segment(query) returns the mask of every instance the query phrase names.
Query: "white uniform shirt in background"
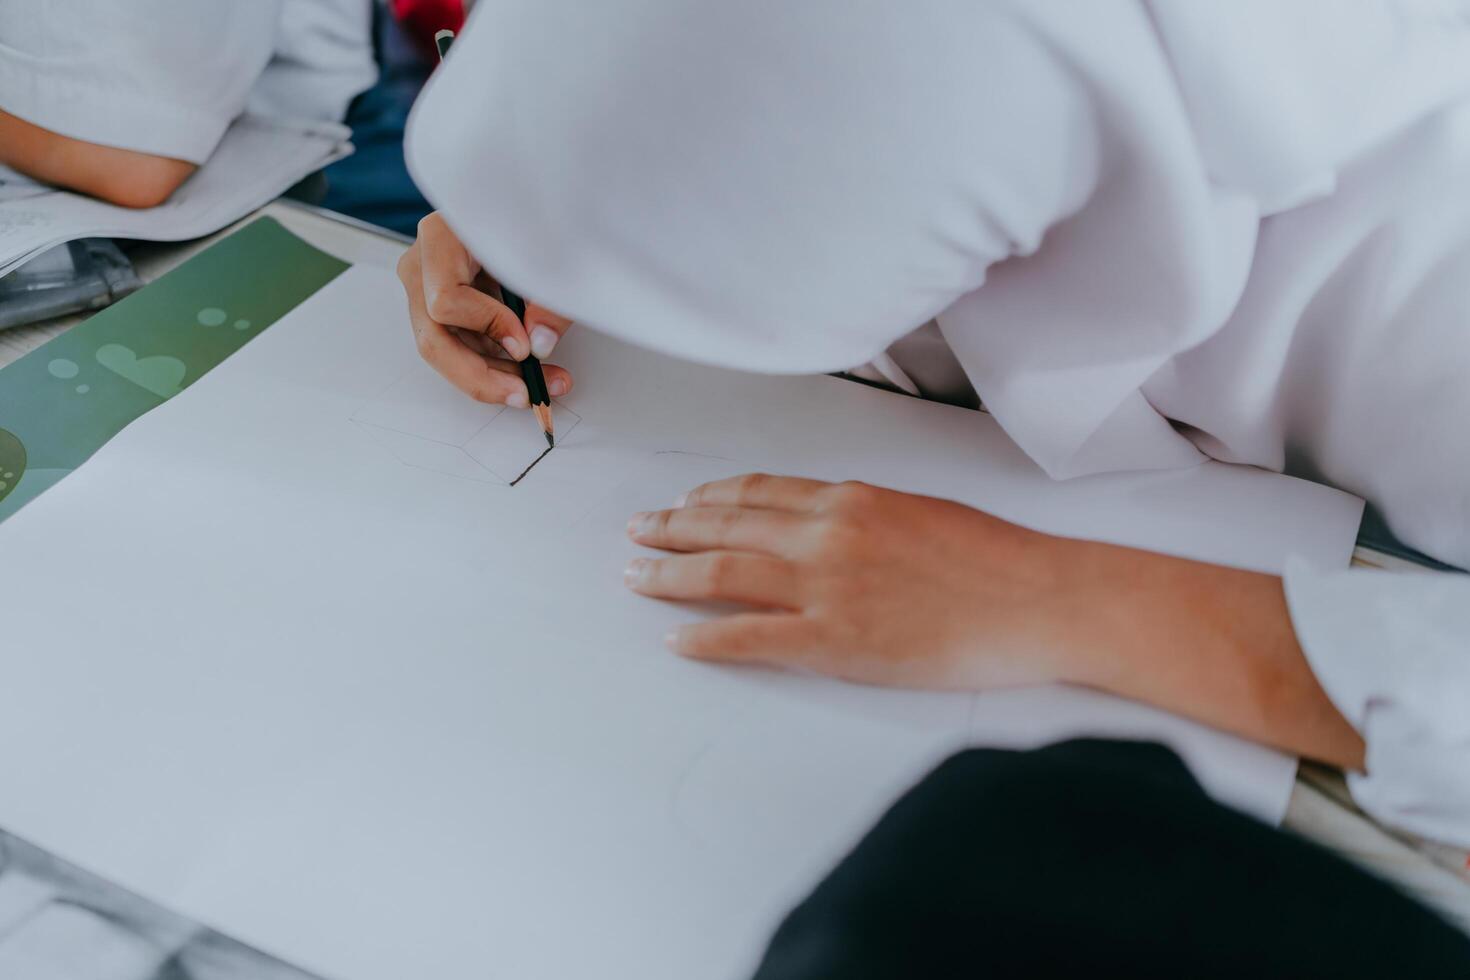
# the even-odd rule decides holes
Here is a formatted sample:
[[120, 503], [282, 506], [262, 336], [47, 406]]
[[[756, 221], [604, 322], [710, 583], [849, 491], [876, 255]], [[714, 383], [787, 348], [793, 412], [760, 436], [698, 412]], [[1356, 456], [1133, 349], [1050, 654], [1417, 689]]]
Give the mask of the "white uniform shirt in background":
[[[485, 0], [416, 110], [409, 162], [427, 194], [485, 265], [522, 293], [615, 336], [692, 359], [765, 372], [827, 372], [890, 358], [911, 380], [926, 374], [895, 342], [931, 319], [989, 410], [1021, 447], [1058, 479], [1108, 470], [1190, 466], [1208, 456], [1321, 479], [1370, 499], [1404, 541], [1449, 563], [1470, 567], [1470, 33], [1466, 0], [1230, 0], [803, 2], [682, 3], [677, 0]], [[1359, 803], [1387, 823], [1470, 847], [1470, 577], [1314, 569], [1297, 563], [1285, 583], [1296, 630], [1323, 687], [1368, 741], [1367, 772], [1350, 779]]]
[[371, 40], [371, 0], [14, 0], [0, 4], [0, 109], [39, 126], [78, 139], [198, 163], [206, 161], [231, 121], [246, 110], [274, 118], [341, 121], [350, 100], [373, 83], [376, 76]]

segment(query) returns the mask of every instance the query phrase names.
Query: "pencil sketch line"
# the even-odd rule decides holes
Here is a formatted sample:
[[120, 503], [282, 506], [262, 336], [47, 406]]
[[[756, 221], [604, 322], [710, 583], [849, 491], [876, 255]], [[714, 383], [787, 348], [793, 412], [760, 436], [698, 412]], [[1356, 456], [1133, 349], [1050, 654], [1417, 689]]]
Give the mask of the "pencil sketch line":
[[496, 412], [487, 419], [484, 424], [477, 429], [471, 436], [466, 439], [462, 446], [466, 446], [482, 433], [489, 425], [504, 414], [505, 410], [505, 406], [501, 406], [499, 411]]
[[380, 429], [400, 435], [449, 448], [462, 449], [469, 440], [459, 443], [452, 443], [437, 439], [376, 422], [365, 421], [354, 416], [348, 420], [356, 425]]
[[508, 484], [512, 487], [517, 485], [530, 471], [538, 463], [554, 448], [549, 446], [539, 454], [526, 468], [523, 472]]
[[483, 479], [450, 472], [440, 469], [398, 459], [402, 466], [439, 475], [450, 479], [490, 486], [506, 486], [505, 481], [492, 471], [480, 466], [492, 479]]
[[655, 457], [668, 456], [683, 456], [726, 462], [736, 463], [741, 462], [732, 458], [700, 453], [684, 450], [659, 450], [654, 453]]
[[[500, 486], [507, 486], [506, 480], [497, 473], [466, 452], [460, 447], [389, 428], [355, 420], [348, 421], [360, 431], [364, 433], [374, 445], [385, 451], [402, 466], [451, 478], [470, 482]], [[485, 474], [486, 478], [458, 474], [439, 467], [425, 465], [405, 459], [396, 449], [380, 440], [371, 430], [394, 434], [418, 440], [458, 451], [475, 467]]]

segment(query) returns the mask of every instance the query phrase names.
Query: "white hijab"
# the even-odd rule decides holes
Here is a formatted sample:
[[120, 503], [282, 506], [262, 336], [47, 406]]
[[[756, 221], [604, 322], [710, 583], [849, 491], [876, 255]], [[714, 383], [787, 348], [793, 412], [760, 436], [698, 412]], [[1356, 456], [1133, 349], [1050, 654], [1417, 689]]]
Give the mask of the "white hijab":
[[1194, 464], [1201, 454], [1148, 403], [1139, 388], [1174, 356], [1206, 340], [1227, 321], [1249, 279], [1260, 219], [1330, 193], [1340, 168], [1470, 88], [1470, 6], [1459, 0], [1233, 0], [1211, 4], [1190, 0], [742, 0], [481, 0], [463, 37], [420, 101], [410, 125], [409, 163], [422, 188], [478, 257], [508, 284], [590, 327], [683, 358], [763, 372], [824, 372], [862, 365], [932, 317], [988, 408], [1016, 441], [1054, 476]]

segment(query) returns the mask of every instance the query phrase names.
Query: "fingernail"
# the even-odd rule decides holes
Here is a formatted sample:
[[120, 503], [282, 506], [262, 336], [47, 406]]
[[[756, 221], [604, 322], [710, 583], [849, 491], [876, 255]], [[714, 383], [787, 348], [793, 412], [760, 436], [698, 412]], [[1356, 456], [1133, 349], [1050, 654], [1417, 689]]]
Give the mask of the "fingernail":
[[531, 351], [539, 358], [546, 358], [551, 354], [559, 339], [555, 331], [545, 325], [539, 325], [530, 332]]
[[679, 646], [679, 629], [671, 629], [663, 635], [662, 639], [665, 646], [671, 651], [678, 652]]
[[641, 536], [646, 534], [653, 529], [654, 515], [650, 513], [637, 513], [628, 521], [628, 532], [634, 536]]
[[626, 565], [623, 576], [625, 585], [635, 587], [644, 581], [648, 563], [646, 559], [634, 559]]
[[689, 494], [687, 493], [680, 494], [673, 504], [673, 509], [679, 509], [684, 507], [687, 503]]
[[522, 409], [529, 407], [529, 402], [528, 395], [523, 391], [516, 391], [507, 397], [505, 404], [510, 407]]
[[[567, 390], [567, 384], [564, 379], [558, 378], [548, 382], [549, 393], [554, 397], [558, 397], [564, 395]], [[537, 357], [545, 356], [538, 354]]]
[[526, 348], [524, 343], [517, 337], [513, 335], [509, 335], [499, 341], [502, 348], [513, 358], [518, 360], [523, 359], [526, 355]]

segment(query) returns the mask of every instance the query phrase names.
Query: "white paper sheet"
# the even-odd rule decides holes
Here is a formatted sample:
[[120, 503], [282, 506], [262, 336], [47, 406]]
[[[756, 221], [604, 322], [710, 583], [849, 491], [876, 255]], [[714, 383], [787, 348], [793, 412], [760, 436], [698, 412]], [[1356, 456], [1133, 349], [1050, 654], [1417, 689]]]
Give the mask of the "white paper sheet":
[[625, 519], [709, 478], [752, 469], [858, 479], [956, 498], [1034, 526], [1261, 569], [1278, 569], [1289, 552], [1346, 565], [1361, 505], [1354, 498], [1295, 480], [1212, 463], [1189, 471], [1049, 482], [985, 416], [826, 378], [759, 378], [677, 363], [578, 330], [557, 354], [579, 380], [563, 409], [580, 419], [515, 488], [502, 477], [538, 451], [531, 417], [445, 397], [418, 362], [391, 274], [355, 267], [189, 390], [145, 417], [0, 528], [0, 666], [0, 826], [292, 962], [344, 980], [531, 978], [732, 978], [746, 975], [775, 924], [902, 790], [950, 751], [966, 743], [1029, 744], [1083, 731], [1169, 740], [1215, 795], [1271, 821], [1282, 816], [1295, 768], [1291, 759], [1220, 733], [1095, 693], [1057, 688], [971, 697], [879, 690], [768, 671], [697, 665], [666, 654], [658, 641], [669, 625], [699, 613], [627, 593], [619, 571], [636, 550], [624, 537]]
[[111, 205], [85, 196], [36, 185], [10, 170], [0, 171], [0, 277], [56, 244], [87, 237], [108, 237], [176, 242], [212, 233], [273, 200], [305, 176], [351, 152], [347, 127], [326, 123], [296, 124], [244, 116], [232, 123], [213, 154], [165, 203], [150, 209], [131, 209]]
[[51, 192], [53, 189], [0, 163], [0, 202], [35, 196]]

